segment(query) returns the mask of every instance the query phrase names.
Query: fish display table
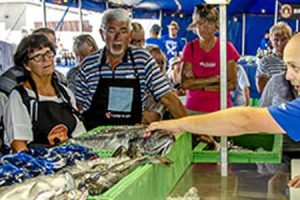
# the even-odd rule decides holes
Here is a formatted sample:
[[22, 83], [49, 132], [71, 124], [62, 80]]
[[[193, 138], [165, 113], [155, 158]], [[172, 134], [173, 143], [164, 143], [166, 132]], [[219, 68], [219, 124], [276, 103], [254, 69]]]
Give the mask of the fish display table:
[[135, 200], [157, 200], [164, 199], [167, 195], [174, 187], [188, 167], [190, 166], [192, 158], [191, 135], [187, 133], [184, 133], [177, 136], [175, 145], [173, 146], [172, 150], [168, 153], [166, 157], [173, 161], [173, 164], [169, 166], [164, 166], [148, 164], [144, 166], [139, 167], [132, 172], [121, 180], [115, 185], [106, 192], [101, 195], [97, 196], [89, 196], [89, 200], [122, 200], [126, 199]]

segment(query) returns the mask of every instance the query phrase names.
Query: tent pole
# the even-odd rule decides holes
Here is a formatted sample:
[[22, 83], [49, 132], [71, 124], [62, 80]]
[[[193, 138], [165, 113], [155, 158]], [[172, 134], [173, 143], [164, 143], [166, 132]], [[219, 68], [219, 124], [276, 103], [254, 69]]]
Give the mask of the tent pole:
[[43, 27], [47, 27], [47, 20], [46, 5], [46, 0], [42, 0], [42, 6], [43, 20]]
[[79, 29], [81, 35], [83, 32], [83, 22], [82, 7], [82, 0], [79, 0], [78, 3], [79, 7], [78, 5], [79, 9]]
[[[226, 4], [222, 5], [221, 3], [220, 8], [219, 22], [220, 24], [220, 69], [221, 81], [220, 79], [221, 87], [221, 109], [226, 109], [227, 107], [227, 77], [226, 69], [227, 67], [227, 56], [226, 45], [227, 41], [226, 26], [227, 22], [226, 13]], [[227, 137], [221, 137], [221, 174], [224, 178], [224, 176], [228, 176], [228, 162], [227, 141]]]
[[162, 17], [163, 13], [162, 10], [159, 10], [159, 17], [160, 25], [162, 28]]
[[245, 37], [246, 31], [245, 33], [246, 29], [246, 15], [244, 12], [242, 15], [242, 56], [246, 55], [245, 54]]
[[275, 5], [274, 18], [274, 25], [277, 24], [278, 18], [278, 8], [279, 4], [278, 0], [276, 0]]
[[67, 14], [69, 10], [70, 6], [65, 10], [65, 11], [61, 19], [56, 26], [54, 30], [57, 31], [58, 31], [65, 18], [65, 17]]

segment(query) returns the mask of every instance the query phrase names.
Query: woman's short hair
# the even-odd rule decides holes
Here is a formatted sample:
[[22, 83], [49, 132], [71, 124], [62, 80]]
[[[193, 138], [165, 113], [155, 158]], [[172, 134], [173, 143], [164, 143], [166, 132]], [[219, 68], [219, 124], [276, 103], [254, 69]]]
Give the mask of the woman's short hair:
[[73, 46], [73, 50], [75, 53], [76, 54], [80, 54], [86, 48], [92, 48], [96, 50], [94, 51], [98, 50], [98, 47], [96, 42], [92, 36], [88, 34], [83, 34], [78, 36], [77, 36], [74, 41]]
[[286, 34], [290, 37], [288, 38], [291, 38], [293, 34], [292, 31], [291, 27], [286, 23], [281, 21], [282, 22], [279, 22], [271, 27], [270, 30], [270, 36], [272, 37], [274, 33], [278, 31], [282, 31], [286, 33], [288, 33]]
[[202, 19], [206, 20], [210, 22], [214, 22], [216, 24], [216, 28], [219, 29], [219, 13], [216, 7], [212, 5], [197, 5], [194, 7], [194, 11], [192, 17], [192, 22], [189, 26], [188, 29], [192, 30], [195, 29], [196, 24]]
[[159, 47], [151, 45], [147, 46], [146, 45], [146, 50], [151, 54], [156, 53], [162, 55], [163, 61], [162, 72], [164, 73], [166, 72], [167, 62], [167, 58], [163, 52]]
[[49, 47], [52, 52], [56, 53], [54, 45], [49, 41], [47, 37], [42, 34], [32, 34], [23, 38], [17, 47], [16, 51], [13, 57], [15, 65], [18, 66], [23, 67], [29, 60], [29, 54], [37, 50], [47, 47]]

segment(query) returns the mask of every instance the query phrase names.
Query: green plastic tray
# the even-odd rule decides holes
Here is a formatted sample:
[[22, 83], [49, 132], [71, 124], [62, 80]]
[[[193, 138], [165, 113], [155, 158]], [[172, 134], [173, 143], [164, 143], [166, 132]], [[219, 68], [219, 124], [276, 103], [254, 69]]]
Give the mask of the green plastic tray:
[[132, 172], [126, 176], [110, 189], [101, 195], [97, 196], [89, 196], [88, 199], [91, 200], [156, 200], [164, 200], [169, 192], [170, 192], [175, 185], [191, 163], [192, 158], [191, 135], [187, 133], [183, 133], [176, 137], [176, 142], [172, 149], [166, 157], [172, 160], [173, 164], [169, 167], [163, 166], [156, 164], [155, 165], [149, 164], [139, 167]]
[[[231, 163], [280, 163], [282, 154], [282, 135], [264, 134], [252, 134], [250, 135], [245, 135], [234, 137], [228, 138], [228, 140], [233, 140], [234, 144], [249, 149], [249, 151], [228, 151], [228, 162]], [[193, 150], [193, 163], [216, 163], [220, 162], [220, 152], [213, 150], [205, 150], [207, 145], [204, 143], [199, 143]], [[254, 151], [259, 148], [262, 147], [265, 151], [259, 152], [261, 151]]]

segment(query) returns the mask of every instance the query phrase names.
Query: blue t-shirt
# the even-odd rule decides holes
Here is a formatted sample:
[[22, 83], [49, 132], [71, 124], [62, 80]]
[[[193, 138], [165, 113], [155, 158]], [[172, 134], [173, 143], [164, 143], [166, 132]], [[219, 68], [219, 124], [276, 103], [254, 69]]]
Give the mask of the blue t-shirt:
[[269, 39], [263, 38], [260, 43], [260, 48], [263, 50], [267, 50], [269, 46]]
[[160, 38], [148, 38], [146, 41], [146, 46], [151, 46], [149, 45], [155, 46], [159, 48], [164, 52], [164, 47], [162, 41], [162, 39]]
[[187, 39], [178, 37], [174, 38], [170, 38], [169, 35], [164, 35], [162, 38], [162, 39], [164, 46], [164, 52], [167, 57], [168, 60], [173, 57], [178, 56], [179, 56], [179, 54], [183, 49], [186, 43], [186, 40]]
[[271, 115], [274, 119], [289, 136], [291, 138], [295, 141], [300, 141], [300, 98], [299, 98], [287, 103], [283, 103], [278, 106], [272, 106], [268, 108], [269, 111]]

